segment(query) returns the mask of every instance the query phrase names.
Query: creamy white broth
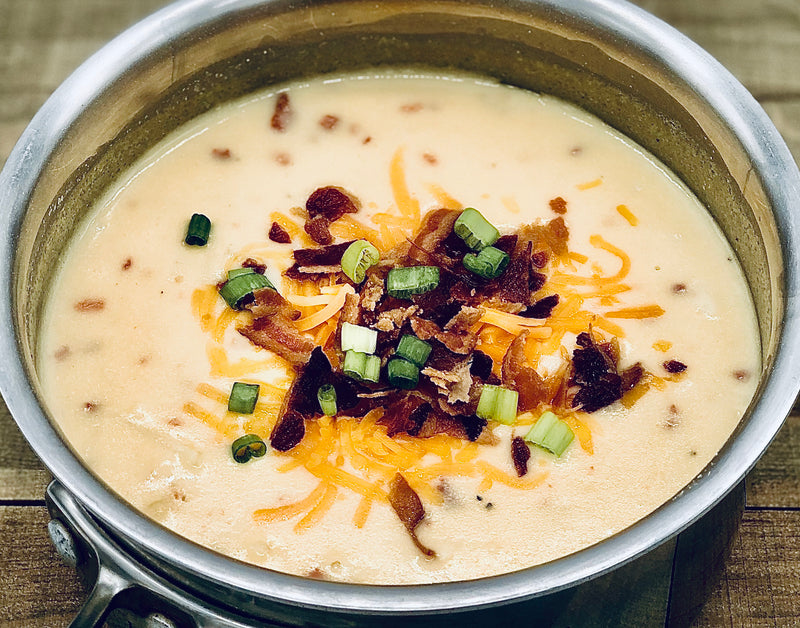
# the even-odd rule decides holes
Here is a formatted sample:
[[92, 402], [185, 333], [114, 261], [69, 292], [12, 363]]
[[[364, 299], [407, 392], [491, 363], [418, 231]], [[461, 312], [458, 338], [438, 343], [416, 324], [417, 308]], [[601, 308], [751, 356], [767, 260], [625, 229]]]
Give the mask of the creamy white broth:
[[[747, 287], [728, 245], [701, 205], [652, 156], [587, 114], [555, 99], [468, 78], [406, 74], [350, 76], [286, 86], [293, 114], [283, 133], [269, 127], [277, 91], [226, 106], [191, 123], [142, 159], [101, 202], [72, 245], [53, 285], [42, 338], [40, 370], [49, 409], [74, 448], [96, 474], [136, 507], [182, 535], [225, 554], [281, 571], [355, 582], [418, 583], [477, 578], [545, 562], [594, 543], [632, 524], [675, 494], [705, 466], [729, 436], [751, 399], [760, 367], [755, 319]], [[362, 496], [340, 486], [333, 505], [315, 524], [295, 530], [307, 510], [285, 520], [255, 522], [253, 512], [304, 500], [320, 481], [301, 467], [285, 472], [287, 456], [270, 450], [265, 456], [240, 465], [231, 460], [231, 438], [185, 410], [189, 402], [224, 421], [238, 421], [197, 391], [202, 384], [227, 392], [238, 377], [215, 375], [209, 355], [214, 330], [204, 329], [191, 302], [194, 292], [220, 282], [226, 270], [248, 256], [263, 260], [275, 285], [282, 289], [280, 273], [291, 264], [291, 250], [310, 244], [294, 236], [292, 245], [270, 243], [266, 236], [275, 211], [302, 226], [301, 206], [317, 187], [333, 185], [348, 189], [364, 206], [353, 218], [376, 230], [373, 213], [399, 214], [390, 176], [393, 160], [401, 159], [408, 192], [424, 212], [442, 206], [443, 192], [462, 204], [479, 208], [503, 233], [522, 223], [554, 219], [549, 200], [564, 197], [570, 250], [589, 258], [574, 264], [574, 274], [616, 274], [621, 260], [589, 242], [595, 233], [630, 256], [631, 268], [615, 304], [588, 299], [583, 308], [599, 312], [656, 303], [665, 309], [662, 317], [614, 320], [624, 331], [620, 344], [622, 366], [637, 362], [664, 380], [663, 391], [651, 386], [629, 409], [619, 402], [580, 418], [591, 432], [592, 454], [576, 439], [559, 459], [534, 447], [527, 477], [542, 479], [536, 488], [513, 488], [496, 481], [486, 490], [478, 477], [448, 477], [441, 504], [423, 500], [427, 516], [417, 529], [420, 540], [438, 554], [432, 561], [420, 553], [390, 505], [374, 501], [362, 528], [353, 523]], [[290, 371], [228, 326], [220, 342], [232, 364], [245, 358], [265, 365], [257, 380], [285, 385]], [[480, 457], [515, 478], [508, 441], [530, 427], [491, 426], [500, 443], [480, 446]], [[182, 245], [188, 218], [195, 211], [208, 215], [213, 225], [209, 244], [201, 248]], [[667, 376], [662, 363], [673, 358], [689, 366], [680, 377]], [[339, 120], [331, 130], [319, 125], [326, 114]], [[545, 374], [556, 362], [543, 357], [538, 368]], [[90, 299], [103, 299], [103, 308], [91, 309]], [[341, 468], [358, 474], [349, 460]]]

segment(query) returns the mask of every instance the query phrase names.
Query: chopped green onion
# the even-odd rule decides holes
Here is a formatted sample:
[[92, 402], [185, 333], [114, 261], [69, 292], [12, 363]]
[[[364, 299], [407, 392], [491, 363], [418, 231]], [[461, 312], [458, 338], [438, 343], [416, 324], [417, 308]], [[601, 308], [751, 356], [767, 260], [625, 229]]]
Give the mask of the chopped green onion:
[[413, 266], [392, 268], [387, 275], [386, 284], [388, 294], [393, 297], [406, 299], [412, 296], [430, 291], [438, 286], [439, 280], [439, 268], [435, 266]]
[[343, 373], [347, 376], [360, 381], [366, 371], [366, 362], [367, 354], [365, 353], [352, 350], [346, 352], [342, 369]]
[[229, 280], [241, 275], [251, 274], [257, 272], [252, 268], [235, 268], [227, 271], [227, 279]]
[[208, 242], [211, 226], [209, 218], [202, 214], [196, 213], [191, 216], [187, 229], [185, 240], [186, 245], [199, 246], [205, 246]]
[[258, 399], [260, 387], [258, 384], [249, 384], [241, 382], [235, 382], [232, 387], [228, 402], [228, 411], [243, 414], [252, 414]]
[[476, 416], [489, 420], [493, 420], [508, 425], [513, 424], [517, 416], [518, 398], [518, 392], [514, 390], [494, 385], [487, 384], [483, 386], [476, 411]]
[[479, 251], [486, 247], [495, 243], [499, 237], [499, 231], [490, 223], [489, 223], [479, 211], [473, 208], [466, 208], [459, 216], [454, 225], [453, 230], [466, 244], [472, 250]]
[[430, 344], [410, 334], [404, 334], [401, 338], [396, 350], [396, 356], [404, 359], [410, 362], [419, 368], [423, 367], [429, 356], [432, 349]]
[[366, 355], [364, 375], [361, 380], [376, 383], [379, 381], [381, 362], [380, 356], [375, 355]]
[[506, 268], [510, 259], [509, 255], [503, 251], [492, 246], [487, 246], [480, 251], [477, 255], [473, 253], [469, 253], [465, 255], [462, 262], [465, 268], [474, 273], [482, 277], [489, 279], [493, 279], [499, 276]]
[[352, 350], [364, 353], [371, 354], [375, 352], [377, 341], [377, 331], [369, 328], [344, 322], [341, 329], [341, 351], [346, 352]]
[[322, 413], [328, 416], [335, 416], [337, 412], [337, 399], [336, 390], [332, 384], [324, 384], [318, 388], [317, 397]]
[[238, 463], [246, 463], [253, 457], [261, 457], [266, 454], [267, 447], [263, 440], [256, 434], [249, 434], [236, 439], [233, 443], [231, 448], [233, 459]]
[[524, 438], [525, 440], [545, 449], [551, 452], [557, 456], [561, 456], [573, 439], [574, 435], [571, 429], [564, 421], [560, 420], [554, 413], [548, 411], [543, 413]]
[[380, 255], [378, 249], [366, 240], [357, 240], [350, 245], [345, 251], [341, 259], [341, 264], [343, 272], [352, 280], [356, 283], [360, 283], [365, 279], [366, 271], [380, 260]]
[[417, 386], [419, 379], [419, 369], [415, 365], [408, 361], [401, 358], [392, 358], [387, 365], [387, 375], [390, 385], [401, 389], [410, 390]]
[[227, 280], [219, 289], [219, 293], [229, 306], [234, 309], [240, 309], [243, 299], [257, 290], [266, 287], [275, 289], [273, 285], [265, 276], [255, 272], [237, 274]]

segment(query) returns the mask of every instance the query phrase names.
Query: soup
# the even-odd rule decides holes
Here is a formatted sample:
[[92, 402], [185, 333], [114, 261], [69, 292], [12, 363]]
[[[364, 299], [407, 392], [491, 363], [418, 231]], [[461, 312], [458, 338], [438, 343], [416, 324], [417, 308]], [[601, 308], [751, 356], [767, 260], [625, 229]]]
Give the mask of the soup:
[[[745, 280], [725, 239], [698, 201], [652, 156], [593, 117], [556, 99], [466, 76], [389, 72], [328, 77], [282, 86], [199, 117], [146, 155], [101, 199], [72, 244], [54, 281], [43, 327], [40, 368], [49, 411], [87, 466], [137, 509], [189, 539], [235, 558], [284, 572], [347, 582], [405, 584], [472, 579], [522, 569], [577, 551], [628, 527], [677, 493], [701, 471], [733, 431], [754, 393], [760, 366], [755, 316]], [[209, 218], [210, 233], [186, 244], [187, 226], [193, 213]], [[234, 283], [258, 288], [229, 296]], [[246, 395], [258, 391], [252, 410]]]

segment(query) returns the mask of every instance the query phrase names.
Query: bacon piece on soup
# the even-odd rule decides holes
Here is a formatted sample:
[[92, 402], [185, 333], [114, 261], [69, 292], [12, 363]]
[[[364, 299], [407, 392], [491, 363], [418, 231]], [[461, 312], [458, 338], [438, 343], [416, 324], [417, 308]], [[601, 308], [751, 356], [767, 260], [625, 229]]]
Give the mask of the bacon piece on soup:
[[549, 201], [549, 205], [552, 211], [558, 214], [565, 214], [567, 210], [567, 204], [566, 200], [559, 196]]
[[430, 558], [434, 558], [436, 553], [422, 544], [417, 537], [416, 528], [426, 515], [420, 498], [400, 473], [396, 473], [389, 486], [389, 500], [392, 507], [407, 530], [415, 546], [425, 555]]
[[275, 450], [283, 452], [289, 451], [302, 441], [305, 434], [305, 418], [298, 412], [290, 410], [284, 413], [278, 421], [273, 429], [270, 437], [271, 445]]
[[527, 318], [540, 319], [545, 319], [551, 316], [553, 309], [559, 304], [559, 295], [553, 294], [538, 300], [532, 305], [519, 312], [519, 315]]
[[334, 222], [347, 213], [357, 213], [360, 208], [360, 202], [342, 188], [335, 186], [329, 186], [327, 187], [319, 188], [310, 195], [306, 202], [306, 209], [310, 217], [322, 216], [330, 222]]
[[677, 360], [670, 360], [663, 363], [663, 367], [668, 373], [675, 374], [684, 372], [688, 368], [685, 364]]
[[572, 407], [578, 407], [587, 412], [592, 412], [611, 404], [620, 399], [622, 395], [622, 379], [617, 372], [617, 367], [607, 353], [600, 348], [589, 333], [583, 331], [577, 338], [578, 347], [573, 351], [573, 372], [570, 382], [581, 387], [572, 401]]
[[320, 126], [326, 130], [333, 130], [337, 126], [340, 121], [338, 117], [330, 114], [326, 114], [321, 118], [319, 122]]
[[273, 221], [273, 222], [269, 230], [268, 236], [271, 241], [278, 243], [286, 244], [291, 243], [291, 237], [289, 233], [278, 223]]
[[290, 121], [292, 115], [289, 96], [286, 92], [280, 92], [277, 97], [274, 110], [270, 124], [273, 129], [279, 132], [285, 131]]
[[315, 346], [312, 340], [298, 331], [291, 322], [300, 317], [300, 312], [296, 310], [279, 294], [271, 288], [265, 288], [255, 292], [253, 302], [247, 306], [253, 314], [254, 318], [251, 324], [236, 328], [237, 331], [258, 346], [272, 351], [289, 362], [295, 367], [303, 365], [307, 362]]
[[510, 344], [503, 359], [501, 380], [503, 384], [517, 391], [519, 395], [518, 404], [518, 412], [524, 412], [536, 407], [540, 402], [549, 402], [552, 398], [552, 392], [543, 379], [535, 369], [525, 365], [526, 360], [524, 349], [529, 332], [525, 329]]
[[76, 311], [83, 312], [100, 311], [104, 309], [106, 304], [105, 300], [101, 298], [87, 298], [75, 303], [74, 308]]
[[378, 423], [387, 426], [387, 436], [393, 437], [398, 434], [405, 433], [411, 436], [417, 436], [431, 409], [430, 404], [422, 397], [411, 394], [407, 394], [396, 402], [388, 406], [383, 416], [379, 419]]
[[512, 439], [511, 446], [511, 450], [512, 460], [516, 471], [519, 477], [522, 477], [527, 474], [528, 468], [528, 461], [531, 455], [530, 448], [521, 436], [517, 436]]
[[531, 297], [530, 275], [531, 269], [531, 262], [532, 242], [528, 241], [524, 247], [517, 247], [512, 254], [507, 268], [503, 275], [499, 296], [509, 302], [528, 305]]

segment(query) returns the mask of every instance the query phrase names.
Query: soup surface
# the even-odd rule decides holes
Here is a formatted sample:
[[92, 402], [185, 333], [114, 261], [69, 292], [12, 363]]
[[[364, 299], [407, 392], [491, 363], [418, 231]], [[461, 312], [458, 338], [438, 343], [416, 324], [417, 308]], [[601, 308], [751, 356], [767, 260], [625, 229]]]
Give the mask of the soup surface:
[[[751, 399], [760, 369], [755, 317], [744, 278], [727, 243], [696, 199], [646, 152], [587, 114], [555, 99], [466, 77], [396, 73], [346, 76], [293, 84], [224, 107], [192, 122], [141, 159], [95, 208], [68, 251], [52, 288], [41, 343], [40, 371], [49, 409], [73, 447], [93, 471], [133, 506], [187, 538], [244, 561], [295, 574], [363, 583], [421, 583], [469, 579], [516, 570], [577, 551], [627, 527], [676, 494], [708, 463], [731, 433]], [[433, 233], [467, 207], [476, 208], [502, 235], [493, 248], [511, 260], [496, 280], [463, 268], [462, 257], [481, 255], [451, 230]], [[377, 331], [381, 381], [374, 385], [343, 374], [340, 330], [345, 320]], [[218, 295], [227, 271], [244, 266], [263, 271], [285, 300], [265, 304], [269, 290], [237, 311]], [[387, 382], [386, 370], [401, 335], [415, 335], [433, 348], [410, 394]], [[409, 297], [387, 296], [384, 280], [391, 267], [434, 266], [441, 282], [430, 291]], [[374, 245], [382, 258], [358, 285], [341, 272], [341, 243], [362, 239]], [[519, 395], [509, 425], [477, 405], [487, 385]], [[526, 437], [546, 412], [552, 412], [566, 448], [559, 456]], [[233, 382], [259, 384], [259, 398], [252, 414], [227, 410]], [[212, 228], [206, 246], [189, 246], [183, 241], [191, 214], [206, 214]], [[237, 463], [231, 443], [252, 433], [267, 445], [266, 454]], [[322, 416], [314, 391], [332, 381], [339, 397], [336, 417]], [[354, 203], [344, 216], [322, 197]]]

